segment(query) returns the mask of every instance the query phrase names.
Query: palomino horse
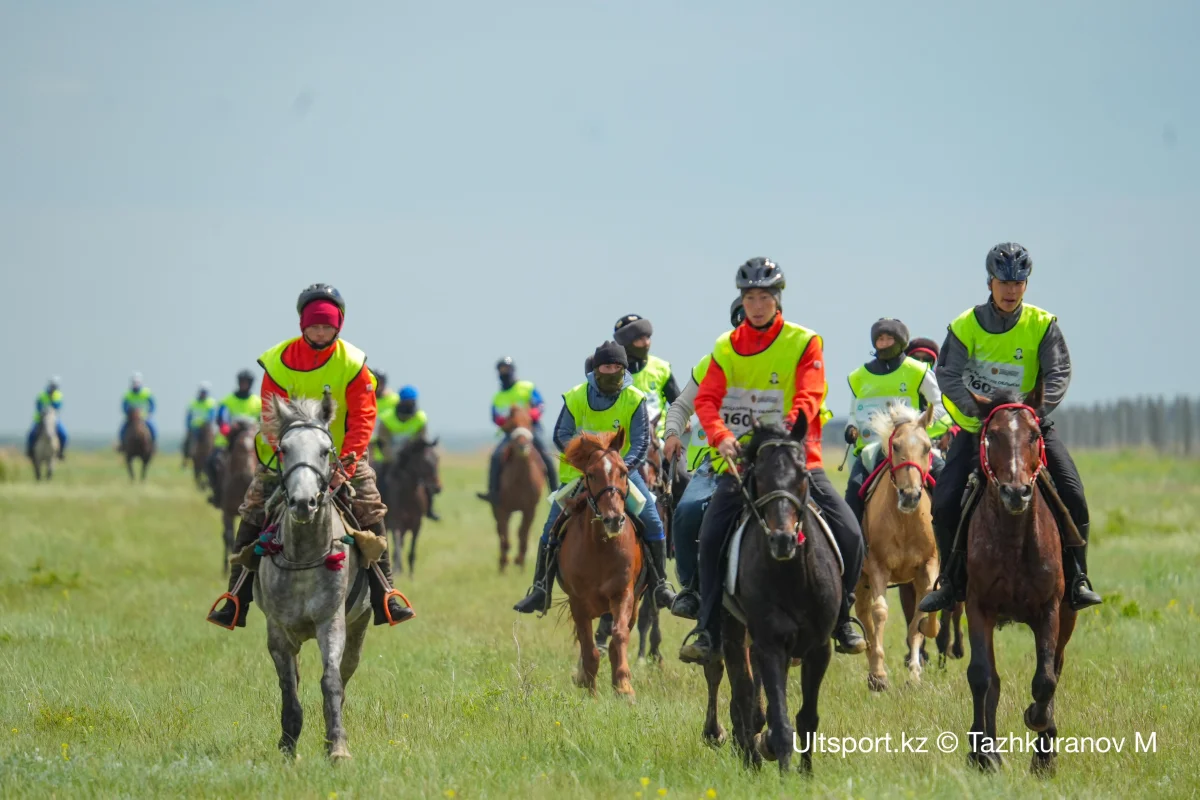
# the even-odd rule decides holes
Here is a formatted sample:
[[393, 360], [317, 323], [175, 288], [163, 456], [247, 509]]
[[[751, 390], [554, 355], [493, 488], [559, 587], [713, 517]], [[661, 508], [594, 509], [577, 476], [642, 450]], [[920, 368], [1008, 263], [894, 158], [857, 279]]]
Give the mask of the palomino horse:
[[200, 490], [205, 490], [205, 466], [214, 447], [214, 428], [211, 423], [207, 423], [203, 426], [189, 431], [190, 440], [189, 447], [189, 453], [193, 468], [194, 480]]
[[982, 497], [971, 517], [967, 534], [967, 582], [966, 609], [971, 656], [967, 674], [974, 701], [970, 761], [983, 768], [997, 768], [1001, 761], [996, 745], [996, 714], [1001, 682], [996, 670], [993, 635], [996, 625], [1012, 621], [1027, 624], [1034, 632], [1037, 664], [1032, 684], [1033, 703], [1024, 711], [1025, 726], [1038, 734], [1031, 767], [1035, 773], [1054, 769], [1057, 730], [1054, 718], [1055, 691], [1064, 665], [1065, 648], [1076, 624], [1076, 612], [1064, 601], [1065, 585], [1061, 551], [1063, 546], [1054, 514], [1038, 485], [1038, 476], [1045, 464], [1045, 450], [1036, 409], [1042, 404], [1041, 382], [1024, 402], [1019, 395], [1000, 393], [993, 399], [974, 397], [985, 420], [981, 429], [980, 464], [986, 483]]
[[500, 546], [499, 569], [502, 574], [508, 565], [510, 548], [509, 523], [514, 514], [520, 512], [520, 522], [517, 533], [518, 547], [513, 563], [518, 567], [524, 567], [527, 552], [529, 534], [546, 479], [545, 466], [533, 445], [532, 420], [527, 408], [513, 407], [505, 427], [509, 440], [503, 452], [499, 486], [499, 501], [493, 509]]
[[[916, 598], [923, 597], [931, 589], [938, 574], [938, 558], [931, 517], [931, 499], [925, 488], [932, 480], [929, 474], [932, 446], [926, 430], [933, 418], [934, 407], [930, 405], [923, 414], [901, 404], [889, 404], [888, 409], [871, 414], [868, 426], [876, 435], [874, 439], [887, 447], [871, 479], [864, 483], [864, 491], [869, 491], [863, 514], [863, 534], [867, 544], [867, 554], [856, 593], [856, 609], [866, 632], [869, 690], [882, 691], [889, 688], [884, 649], [884, 635], [888, 617], [887, 589], [891, 585], [913, 585]], [[909, 621], [907, 666], [910, 680], [919, 682], [923, 665], [921, 654], [925, 636], [934, 637], [938, 632], [937, 616], [917, 614]]]
[[60, 444], [57, 433], [57, 421], [56, 412], [53, 406], [47, 404], [41, 413], [38, 422], [33, 445], [30, 455], [35, 474], [35, 480], [41, 481], [43, 469], [48, 480], [53, 478], [54, 463]]
[[431, 502], [429, 495], [431, 487], [440, 488], [439, 460], [436, 448], [439, 440], [427, 441], [420, 435], [411, 438], [395, 451], [391, 460], [387, 462], [384, 489], [387, 493], [384, 497], [387, 506], [386, 527], [393, 534], [396, 554], [394, 561], [396, 570], [402, 571], [403, 544], [406, 533], [411, 533], [408, 561], [409, 574], [414, 572], [417, 543], [423, 520]]
[[140, 408], [134, 407], [128, 411], [121, 447], [125, 460], [128, 474], [131, 481], [135, 479], [133, 464], [134, 458], [141, 459], [141, 472], [140, 477], [143, 482], [146, 478], [148, 465], [153, 457], [155, 449], [153, 437]]
[[607, 613], [613, 616], [613, 630], [608, 649], [613, 690], [630, 699], [634, 697], [627, 648], [638, 591], [644, 589], [639, 580], [643, 565], [643, 553], [625, 506], [629, 490], [628, 471], [620, 454], [627, 433], [622, 428], [613, 434], [580, 434], [570, 441], [564, 453], [564, 459], [582, 474], [578, 495], [566, 501], [562, 513], [570, 515], [562, 526], [558, 560], [558, 578], [567, 596], [580, 648], [580, 657], [574, 677], [575, 684], [595, 694], [600, 654], [593, 637], [592, 621]]
[[[800, 746], [802, 770], [811, 771], [812, 741], [818, 725], [818, 693], [832, 655], [831, 639], [841, 602], [841, 556], [811, 500], [805, 452], [807, 421], [801, 414], [790, 433], [781, 428], [756, 423], [744, 459], [752, 465], [747, 491], [753, 503], [736, 551], [730, 553], [737, 558], [735, 593], [726, 592], [722, 614], [722, 647], [732, 693], [730, 708], [734, 739], [746, 765], [760, 765], [761, 759], [778, 760], [781, 772], [787, 771], [795, 742]], [[788, 722], [787, 675], [793, 657], [801, 660], [802, 705], [795, 719], [795, 731]], [[716, 698], [722, 670], [711, 665], [704, 670], [709, 683], [709, 705], [704, 734], [707, 739], [719, 738], [719, 727], [714, 726]], [[766, 731], [759, 733], [763, 720], [758, 679], [767, 698]]]
[[365, 568], [357, 549], [342, 540], [348, 533], [329, 492], [336, 456], [328, 426], [334, 416], [335, 404], [327, 393], [322, 402], [306, 398], [283, 401], [273, 396], [263, 425], [279, 445], [283, 512], [275, 536], [279, 551], [263, 557], [254, 582], [254, 596], [267, 618], [267, 643], [278, 674], [282, 697], [280, 750], [292, 756], [302, 727], [302, 710], [298, 692], [298, 655], [303, 642], [316, 638], [324, 668], [321, 680], [327, 753], [333, 761], [350, 758], [342, 717], [346, 685], [357, 668], [371, 615]]
[[222, 532], [225, 554], [223, 569], [226, 573], [229, 568], [228, 557], [233, 551], [235, 534], [234, 525], [240, 506], [257, 470], [258, 460], [255, 448], [256, 427], [248, 421], [239, 420], [234, 423], [227, 437], [228, 443], [223, 457], [224, 463], [220, 469], [221, 481], [220, 494], [222, 518]]

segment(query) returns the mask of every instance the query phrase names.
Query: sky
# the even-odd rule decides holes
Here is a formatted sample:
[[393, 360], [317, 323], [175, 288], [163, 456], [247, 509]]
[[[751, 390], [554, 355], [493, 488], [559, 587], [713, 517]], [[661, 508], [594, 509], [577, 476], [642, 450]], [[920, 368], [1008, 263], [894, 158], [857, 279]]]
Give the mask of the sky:
[[349, 306], [344, 334], [397, 384], [416, 384], [434, 430], [451, 434], [487, 433], [496, 359], [510, 354], [558, 412], [561, 394], [582, 379], [582, 363], [623, 314], [639, 313], [654, 322], [653, 352], [671, 361], [680, 383], [726, 327], [736, 268], [749, 257], [770, 256], [786, 272], [785, 315], [824, 336], [831, 407], [841, 414], [850, 400], [844, 376], [870, 356], [869, 327], [880, 316], [900, 317], [914, 333], [942, 339], [950, 319], [986, 297], [984, 256], [996, 242], [1017, 240], [1029, 248], [1035, 265], [1027, 300], [1058, 314], [1076, 369], [1068, 405], [1138, 394], [1198, 393], [1198, 372], [1177, 366], [1195, 312], [1197, 231], [1200, 227], [1200, 5], [1185, 0], [968, 3], [623, 2], [23, 2], [0, 0], [0, 267], [8, 360], [0, 432], [27, 430], [34, 398], [50, 375], [62, 376], [65, 422], [75, 434], [115, 434], [130, 373], [139, 369], [158, 396], [160, 431], [176, 432], [200, 380], [212, 381], [218, 396], [267, 348], [298, 333], [295, 296], [314, 280], [338, 285]]

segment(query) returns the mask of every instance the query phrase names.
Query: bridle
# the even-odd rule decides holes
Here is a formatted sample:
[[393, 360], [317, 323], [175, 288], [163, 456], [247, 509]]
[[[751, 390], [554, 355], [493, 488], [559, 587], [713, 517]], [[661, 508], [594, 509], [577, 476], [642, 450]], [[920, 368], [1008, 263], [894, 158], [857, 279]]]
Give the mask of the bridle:
[[794, 530], [797, 544], [803, 544], [806, 538], [803, 527], [806, 508], [811, 498], [811, 482], [809, 474], [803, 463], [805, 456], [805, 448], [803, 444], [790, 439], [767, 440], [759, 445], [756, 457], [765, 449], [776, 447], [785, 447], [799, 454], [798, 470], [805, 480], [805, 492], [803, 498], [798, 497], [792, 492], [785, 489], [773, 490], [757, 498], [752, 497], [750, 492], [734, 464], [730, 464], [730, 468], [738, 483], [748, 508], [765, 535], [769, 535], [769, 529], [761, 512], [772, 502], [782, 499], [794, 506], [797, 512], [797, 519]]
[[[593, 492], [590, 483], [591, 478], [588, 472], [583, 470], [583, 485], [589, 505], [597, 520], [602, 518], [597, 502], [610, 492], [616, 494], [621, 500], [623, 508], [628, 496], [628, 489], [623, 493], [616, 484], [611, 484], [602, 488], [599, 492]], [[615, 451], [603, 451], [600, 455], [607, 458], [609, 453]]]
[[997, 412], [1007, 409], [1028, 412], [1033, 418], [1038, 429], [1038, 443], [1039, 455], [1038, 464], [1029, 483], [1029, 487], [1035, 484], [1041, 472], [1046, 467], [1046, 455], [1044, 438], [1040, 429], [1040, 420], [1035, 409], [1022, 403], [1007, 403], [998, 405], [991, 409], [982, 426], [980, 436], [980, 464], [988, 480], [994, 484], [998, 484], [995, 474], [990, 464], [989, 454], [988, 429], [993, 418]]
[[[321, 485], [320, 491], [322, 505], [328, 497], [330, 483], [335, 470], [331, 468], [327, 474], [317, 467], [307, 462], [297, 463], [284, 470], [278, 449], [271, 459], [276, 464], [272, 469], [279, 476], [280, 486], [284, 499], [290, 503], [287, 487], [287, 479], [298, 470], [305, 469], [311, 470], [317, 474]], [[338, 459], [334, 451], [334, 441], [332, 435], [325, 426], [315, 422], [298, 422], [286, 426], [280, 433], [278, 439], [281, 450], [284, 438], [290, 433], [303, 429], [313, 429], [322, 432], [329, 438], [330, 444], [330, 465]]]
[[899, 429], [898, 425], [893, 428], [888, 440], [887, 461], [889, 467], [891, 482], [895, 485], [895, 475], [902, 468], [913, 468], [917, 470], [921, 479], [921, 487], [927, 483], [932, 486], [936, 486], [936, 481], [931, 474], [933, 459], [932, 450], [929, 455], [928, 465], [924, 465], [912, 460], [895, 463], [893, 459], [893, 445], [894, 439]]

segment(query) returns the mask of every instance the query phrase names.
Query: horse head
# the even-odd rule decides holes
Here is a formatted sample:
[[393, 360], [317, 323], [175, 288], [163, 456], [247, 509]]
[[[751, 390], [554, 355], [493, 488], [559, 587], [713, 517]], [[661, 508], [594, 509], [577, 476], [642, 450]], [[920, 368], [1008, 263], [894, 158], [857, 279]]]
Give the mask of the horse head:
[[564, 456], [568, 463], [582, 473], [583, 495], [575, 510], [582, 510], [583, 501], [587, 502], [595, 516], [602, 524], [605, 536], [610, 539], [619, 536], [625, 528], [627, 521], [625, 505], [629, 490], [629, 473], [620, 452], [624, 445], [626, 433], [624, 428], [620, 428], [613, 434], [580, 434], [568, 443]]
[[790, 432], [779, 426], [754, 422], [751, 440], [746, 449], [746, 461], [751, 465], [755, 511], [767, 537], [769, 551], [773, 559], [784, 561], [794, 558], [799, 544], [805, 541], [803, 522], [810, 491], [806, 459], [807, 420], [801, 415], [797, 419]]
[[327, 391], [322, 401], [305, 398], [285, 400], [273, 395], [263, 421], [265, 433], [277, 443], [278, 463], [284, 495], [292, 517], [302, 524], [311, 521], [319, 508], [325, 503], [333, 469], [333, 440], [328, 428], [335, 414], [336, 405]]
[[897, 491], [897, 506], [902, 513], [911, 514], [918, 509], [929, 474], [932, 462], [932, 443], [926, 431], [933, 419], [934, 406], [930, 405], [920, 414], [907, 405], [893, 402], [888, 404], [886, 409], [874, 412], [869, 418], [868, 426], [880, 442], [887, 442], [887, 456], [891, 479]]
[[409, 472], [414, 473], [418, 480], [424, 483], [440, 484], [437, 471], [439, 461], [436, 449], [439, 441], [436, 437], [433, 441], [426, 440], [423, 434], [411, 438], [407, 441], [393, 460], [394, 470], [397, 474]]
[[510, 434], [519, 428], [532, 429], [533, 423], [532, 415], [528, 408], [513, 405], [510, 409], [510, 413], [501, 429], [506, 433]]
[[1045, 464], [1045, 446], [1037, 409], [1042, 405], [1043, 389], [1040, 379], [1031, 393], [1024, 398], [1018, 393], [1002, 392], [990, 398], [972, 394], [984, 420], [980, 433], [980, 465], [989, 483], [995, 487], [1004, 508], [1010, 514], [1021, 515], [1027, 512], [1031, 505], [1036, 480]]
[[527, 459], [531, 453], [533, 442], [533, 435], [529, 427], [516, 427], [509, 433], [509, 442], [507, 446], [507, 457], [517, 456], [522, 459]]

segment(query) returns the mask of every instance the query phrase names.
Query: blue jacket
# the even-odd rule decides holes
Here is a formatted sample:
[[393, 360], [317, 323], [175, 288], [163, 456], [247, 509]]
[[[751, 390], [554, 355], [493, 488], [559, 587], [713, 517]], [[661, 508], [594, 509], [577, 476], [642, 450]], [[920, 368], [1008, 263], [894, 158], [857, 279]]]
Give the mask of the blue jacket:
[[[650, 429], [645, 400], [635, 410], [627, 435], [631, 447], [623, 459], [627, 467], [632, 472], [638, 470], [645, 462], [648, 456], [650, 445]], [[575, 435], [576, 421], [564, 404], [554, 429], [553, 440], [559, 451], [565, 451], [566, 446]], [[616, 401], [616, 396], [602, 394], [595, 383], [594, 373], [587, 373], [587, 394], [589, 405], [596, 410], [604, 410], [611, 407]], [[632, 386], [632, 376], [626, 371], [623, 387]]]

